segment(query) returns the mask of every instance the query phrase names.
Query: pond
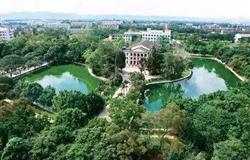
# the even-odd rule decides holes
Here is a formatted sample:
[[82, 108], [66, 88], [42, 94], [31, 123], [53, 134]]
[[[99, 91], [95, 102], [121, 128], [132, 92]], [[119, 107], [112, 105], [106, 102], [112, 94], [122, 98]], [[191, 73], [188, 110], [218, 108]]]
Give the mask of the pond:
[[72, 90], [79, 91], [85, 94], [89, 93], [97, 88], [100, 82], [99, 80], [89, 74], [87, 67], [76, 65], [70, 64], [72, 65], [67, 65], [53, 66], [47, 69], [32, 74], [25, 77], [24, 80], [26, 80], [30, 82], [35, 82], [39, 83], [42, 87], [51, 86], [55, 88], [57, 94], [58, 92], [65, 90]]
[[148, 111], [159, 111], [163, 107], [167, 105], [172, 100], [181, 97], [186, 97], [190, 98], [195, 99], [204, 94], [212, 93], [220, 90], [225, 91], [231, 87], [235, 87], [240, 81], [235, 75], [224, 66], [220, 63], [214, 60], [208, 59], [195, 58], [192, 59], [193, 67], [193, 72], [192, 76], [188, 79], [173, 83], [169, 84], [168, 83], [162, 84], [151, 85], [147, 86], [146, 90], [145, 95], [144, 105]]

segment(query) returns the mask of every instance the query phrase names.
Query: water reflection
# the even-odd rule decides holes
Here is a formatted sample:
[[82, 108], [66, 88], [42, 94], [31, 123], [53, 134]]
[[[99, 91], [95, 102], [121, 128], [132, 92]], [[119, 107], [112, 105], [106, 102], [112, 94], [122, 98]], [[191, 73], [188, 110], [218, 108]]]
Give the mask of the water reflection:
[[192, 61], [194, 66], [193, 70], [192, 68], [193, 73], [192, 77], [189, 79], [174, 83], [170, 84], [164, 84], [154, 85], [148, 86], [145, 96], [144, 106], [150, 111], [157, 111], [167, 104], [176, 99], [180, 97], [187, 97], [195, 99], [202, 95], [212, 93], [220, 90], [227, 91], [228, 87], [232, 87], [236, 86], [239, 81], [240, 80], [228, 70], [221, 64], [215, 61], [207, 59], [193, 59]]
[[51, 75], [47, 75], [42, 78], [42, 79], [35, 81], [38, 83], [42, 86], [44, 87], [49, 86], [49, 85], [54, 87], [55, 88], [57, 93], [64, 90], [72, 90], [79, 91], [85, 94], [88, 94], [89, 92], [88, 86], [87, 85], [84, 81], [80, 80], [72, 75], [70, 72], [64, 72], [59, 76]]

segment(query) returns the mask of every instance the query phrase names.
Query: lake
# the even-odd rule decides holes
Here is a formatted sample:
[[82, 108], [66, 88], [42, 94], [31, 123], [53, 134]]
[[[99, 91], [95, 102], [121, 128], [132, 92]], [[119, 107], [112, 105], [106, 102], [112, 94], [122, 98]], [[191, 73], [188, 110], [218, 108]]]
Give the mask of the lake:
[[99, 86], [100, 82], [99, 80], [94, 77], [90, 75], [87, 68], [83, 66], [70, 64], [71, 65], [65, 65], [53, 66], [49, 68], [32, 74], [25, 77], [24, 80], [26, 80], [30, 82], [35, 82], [39, 83], [42, 87], [51, 86], [55, 88], [57, 94], [58, 92], [65, 90], [72, 90], [79, 91], [85, 94], [87, 94], [94, 90]]
[[241, 81], [237, 77], [224, 66], [220, 63], [214, 60], [208, 59], [195, 58], [192, 59], [193, 67], [193, 72], [192, 76], [188, 79], [173, 83], [158, 84], [152, 85], [147, 86], [146, 90], [145, 95], [144, 105], [148, 111], [159, 111], [161, 108], [166, 106], [172, 100], [181, 97], [186, 97], [190, 98], [195, 99], [204, 94], [212, 93], [220, 90], [225, 91], [230, 87], [234, 87]]

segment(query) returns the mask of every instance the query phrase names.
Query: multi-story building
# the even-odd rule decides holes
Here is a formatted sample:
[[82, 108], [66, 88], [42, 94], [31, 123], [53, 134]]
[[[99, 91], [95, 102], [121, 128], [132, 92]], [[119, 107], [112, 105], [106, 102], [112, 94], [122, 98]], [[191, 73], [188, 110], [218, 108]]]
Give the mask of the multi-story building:
[[70, 23], [71, 27], [76, 28], [86, 28], [84, 29], [91, 28], [93, 26], [93, 22], [87, 21], [73, 21]]
[[99, 28], [106, 29], [112, 29], [116, 30], [119, 29], [119, 25], [122, 24], [122, 21], [102, 21], [101, 24], [98, 25]]
[[10, 41], [14, 36], [13, 30], [8, 27], [0, 27], [0, 39], [4, 40], [5, 41]]
[[139, 66], [143, 60], [147, 59], [149, 55], [151, 50], [152, 50], [155, 45], [153, 42], [148, 41], [144, 41], [142, 42], [134, 45], [125, 50], [124, 51], [126, 58], [126, 66]]
[[110, 41], [114, 40], [123, 39], [125, 37], [121, 34], [110, 34], [109, 36], [109, 40], [112, 40]]
[[151, 30], [151, 28], [148, 28], [147, 31], [141, 31], [142, 39], [143, 40], [147, 40], [152, 42], [156, 42], [160, 37], [165, 37], [170, 40], [171, 38], [171, 30], [168, 30], [166, 27], [165, 31], [159, 30]]
[[70, 30], [70, 24], [64, 23], [45, 23], [44, 26], [45, 28], [60, 29]]
[[122, 38], [127, 42], [132, 42], [134, 36], [139, 36], [141, 37], [143, 41], [150, 41], [154, 43], [156, 43], [159, 38], [161, 37], [165, 37], [170, 40], [171, 40], [171, 30], [170, 30], [166, 28], [164, 31], [160, 30], [152, 30], [149, 28], [145, 31], [137, 31], [139, 32], [132, 31], [130, 30], [124, 33], [123, 35], [119, 34], [113, 34], [109, 36], [109, 39], [112, 40], [116, 40], [120, 38]]
[[235, 43], [239, 43], [240, 41], [240, 39], [245, 38], [250, 38], [250, 34], [239, 34], [239, 33], [235, 35]]

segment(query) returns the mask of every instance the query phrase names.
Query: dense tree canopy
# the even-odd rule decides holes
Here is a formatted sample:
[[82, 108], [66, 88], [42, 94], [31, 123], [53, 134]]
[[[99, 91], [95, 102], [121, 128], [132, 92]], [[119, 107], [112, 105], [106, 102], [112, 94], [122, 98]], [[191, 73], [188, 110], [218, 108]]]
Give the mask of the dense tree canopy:
[[89, 94], [90, 95], [85, 95], [82, 93], [78, 91], [62, 91], [64, 92], [60, 92], [59, 95], [55, 96], [53, 100], [53, 110], [59, 112], [57, 111], [62, 111], [67, 109], [70, 108], [77, 108], [79, 109], [89, 117], [91, 117], [99, 113], [103, 108], [105, 103], [103, 99], [99, 96], [93, 93]]
[[161, 52], [160, 54], [159, 51], [155, 48], [153, 48], [146, 62], [146, 66], [151, 75], [158, 75], [162, 73], [162, 69], [164, 64], [164, 56]]
[[169, 54], [165, 56], [165, 61], [163, 69], [163, 77], [167, 79], [176, 79], [181, 77], [183, 73], [183, 72], [185, 69], [185, 64], [183, 59], [179, 56], [171, 54]]

